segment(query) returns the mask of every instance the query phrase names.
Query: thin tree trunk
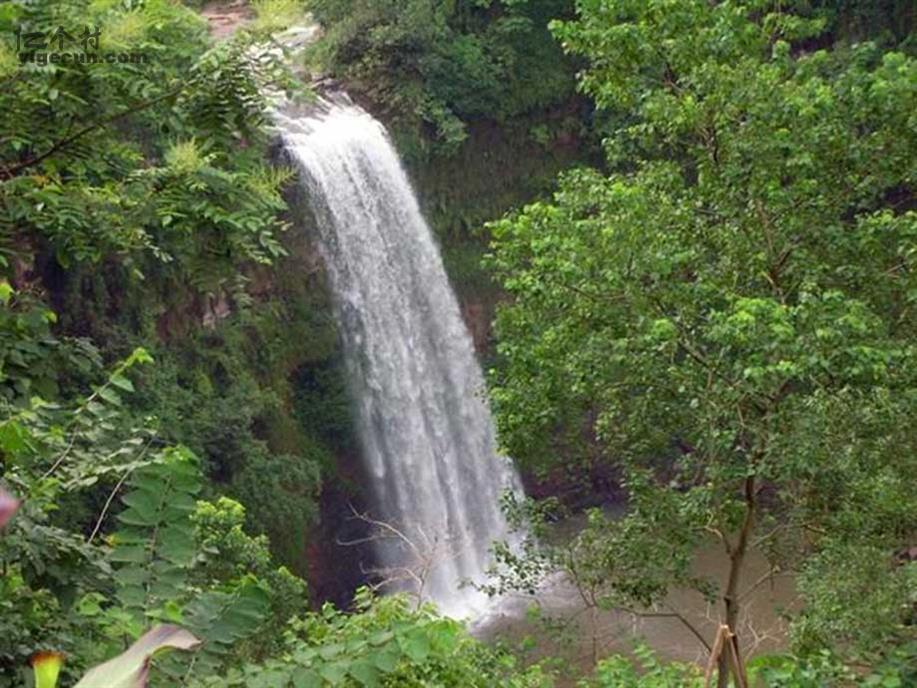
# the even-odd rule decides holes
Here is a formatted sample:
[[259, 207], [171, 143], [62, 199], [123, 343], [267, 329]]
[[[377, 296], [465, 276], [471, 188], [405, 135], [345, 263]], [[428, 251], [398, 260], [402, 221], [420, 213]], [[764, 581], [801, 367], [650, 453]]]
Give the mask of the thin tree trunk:
[[599, 622], [598, 617], [598, 607], [593, 605], [591, 612], [591, 630], [592, 636], [591, 640], [592, 660], [592, 665], [593, 669], [597, 668], [599, 651], [598, 636], [598, 626]]
[[[730, 550], [730, 570], [724, 596], [726, 623], [732, 635], [730, 639], [734, 646], [737, 664], [741, 666], [737, 629], [741, 605], [739, 598], [739, 585], [750, 538], [754, 529], [756, 514], [756, 481], [754, 476], [750, 476], [745, 479], [744, 492], [746, 512], [736, 545]], [[728, 688], [730, 668], [729, 651], [724, 648], [719, 659], [717, 687]], [[736, 686], [742, 686], [744, 677], [736, 676]]]

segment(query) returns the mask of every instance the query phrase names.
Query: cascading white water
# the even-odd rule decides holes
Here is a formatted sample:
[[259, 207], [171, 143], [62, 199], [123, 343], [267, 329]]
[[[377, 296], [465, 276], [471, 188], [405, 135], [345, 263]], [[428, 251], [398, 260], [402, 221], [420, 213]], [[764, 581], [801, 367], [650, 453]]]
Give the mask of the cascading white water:
[[479, 613], [485, 598], [463, 581], [480, 582], [489, 563], [491, 543], [508, 539], [508, 528], [500, 507], [500, 497], [506, 489], [519, 490], [519, 479], [510, 461], [497, 454], [492, 420], [485, 400], [482, 374], [436, 245], [400, 161], [382, 125], [347, 99], [321, 103], [302, 116], [275, 115], [285, 149], [298, 169], [318, 225], [320, 243], [334, 293], [364, 458], [372, 481], [380, 519], [404, 533], [411, 544], [379, 547], [379, 556], [391, 571], [409, 569], [423, 579], [422, 594], [450, 616], [463, 617]]

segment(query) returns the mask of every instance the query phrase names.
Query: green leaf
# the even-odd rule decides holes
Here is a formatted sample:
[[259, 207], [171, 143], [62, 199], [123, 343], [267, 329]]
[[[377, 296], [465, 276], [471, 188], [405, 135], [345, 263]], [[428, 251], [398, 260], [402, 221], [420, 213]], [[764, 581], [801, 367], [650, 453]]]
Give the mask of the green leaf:
[[[177, 448], [164, 451], [157, 461], [136, 469], [129, 482], [132, 489], [121, 499], [127, 508], [117, 517], [121, 527], [114, 535], [115, 547], [110, 560], [119, 566], [114, 575], [118, 585], [116, 593], [121, 602], [140, 620], [167, 601], [179, 594], [186, 580], [195, 549], [190, 513], [193, 496], [200, 488], [200, 473], [195, 457], [186, 449]], [[192, 627], [195, 632], [200, 632], [202, 627]]]
[[0, 448], [7, 457], [15, 457], [28, 448], [29, 431], [22, 424], [14, 420], [8, 420], [0, 425]]
[[295, 688], [321, 688], [323, 680], [321, 676], [315, 671], [311, 669], [299, 668], [293, 672], [292, 681]]
[[413, 631], [406, 636], [399, 638], [399, 644], [405, 654], [414, 662], [421, 663], [425, 661], [429, 655], [431, 649], [429, 639], [423, 629], [418, 629]]
[[116, 406], [121, 406], [122, 402], [121, 398], [114, 390], [109, 387], [103, 387], [98, 390], [98, 395], [104, 400]]
[[13, 289], [10, 285], [6, 280], [0, 280], [0, 300], [4, 305], [8, 305], [10, 301], [13, 294], [15, 293]]
[[370, 659], [379, 670], [384, 673], [390, 673], [396, 670], [400, 660], [400, 655], [395, 649], [387, 649], [370, 655]]
[[320, 648], [319, 652], [323, 660], [329, 661], [340, 655], [344, 651], [344, 646], [340, 644], [329, 644]]
[[380, 685], [380, 674], [377, 667], [364, 660], [355, 662], [349, 669], [349, 674], [361, 685], [367, 688], [374, 688]]
[[340, 685], [344, 680], [347, 674], [348, 668], [346, 663], [338, 662], [325, 664], [320, 670], [320, 676], [333, 686]]
[[111, 376], [110, 381], [113, 385], [129, 393], [134, 392], [134, 387], [132, 383], [128, 378], [121, 374], [116, 373]]
[[126, 524], [145, 526], [155, 526], [158, 522], [159, 515], [162, 507], [162, 495], [139, 489], [129, 493], [122, 498], [122, 502], [130, 508], [120, 514], [119, 520]]

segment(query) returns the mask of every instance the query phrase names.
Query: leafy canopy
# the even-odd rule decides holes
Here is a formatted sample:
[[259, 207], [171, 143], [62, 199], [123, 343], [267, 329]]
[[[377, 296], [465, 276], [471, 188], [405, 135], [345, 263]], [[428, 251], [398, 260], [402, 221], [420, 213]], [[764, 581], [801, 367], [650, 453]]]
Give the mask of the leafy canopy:
[[[189, 280], [204, 291], [222, 283], [233, 266], [246, 262], [267, 263], [283, 253], [277, 235], [286, 227], [277, 215], [284, 206], [278, 192], [289, 173], [267, 169], [263, 156], [264, 104], [260, 86], [268, 82], [287, 85], [281, 62], [274, 54], [249, 50], [250, 34], [210, 47], [203, 20], [181, 4], [164, 0], [148, 0], [142, 3], [77, 0], [11, 0], [0, 11], [0, 31], [6, 36], [37, 36], [34, 54], [23, 43], [18, 53], [5, 40], [0, 50], [0, 106], [6, 114], [0, 128], [0, 257], [29, 261], [30, 251], [50, 247], [61, 266], [100, 262], [118, 256], [126, 269], [141, 278], [149, 260], [170, 265], [174, 280]], [[62, 46], [53, 36], [61, 29], [73, 38], [62, 49], [70, 55], [135, 56], [132, 60], [30, 60], [30, 55], [47, 56]], [[99, 31], [97, 48], [79, 41], [87, 26]]]
[[[701, 537], [719, 537], [731, 558], [729, 585], [722, 591], [725, 619], [734, 628], [746, 585], [741, 575], [745, 553], [753, 546], [766, 550], [777, 568], [799, 571], [808, 606], [796, 622], [798, 648], [833, 647], [852, 652], [877, 652], [906, 637], [914, 567], [894, 558], [915, 532], [917, 365], [917, 214], [913, 209], [917, 139], [917, 62], [901, 52], [885, 52], [870, 43], [806, 53], [795, 46], [822, 29], [822, 21], [787, 11], [786, 3], [643, 0], [583, 0], [576, 19], [551, 25], [566, 49], [589, 60], [580, 87], [620, 124], [605, 143], [610, 173], [581, 169], [563, 175], [557, 195], [491, 225], [495, 237], [490, 263], [513, 298], [497, 318], [502, 365], [494, 374], [494, 400], [503, 443], [511, 456], [544, 468], [570, 461], [618, 466], [636, 507], [621, 524], [607, 523], [611, 559], [661, 527], [677, 553]], [[647, 581], [681, 585], [679, 567], [657, 567], [655, 555], [632, 561]], [[613, 591], [623, 590], [617, 569], [604, 571]]]

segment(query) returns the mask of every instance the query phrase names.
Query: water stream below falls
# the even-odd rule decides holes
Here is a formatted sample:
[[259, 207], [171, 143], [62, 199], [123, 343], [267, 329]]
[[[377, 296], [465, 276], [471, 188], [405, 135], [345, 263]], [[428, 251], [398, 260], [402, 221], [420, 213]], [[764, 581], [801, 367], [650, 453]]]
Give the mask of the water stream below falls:
[[[559, 658], [565, 668], [557, 680], [558, 688], [578, 686], [578, 677], [592, 673], [595, 661], [616, 654], [631, 655], [639, 643], [647, 644], [663, 661], [695, 662], [705, 666], [708, 656], [705, 648], [684, 623], [689, 624], [709, 642], [713, 641], [722, 618], [722, 602], [711, 604], [696, 591], [678, 589], [671, 591], [663, 603], [642, 616], [617, 609], [588, 609], [577, 587], [557, 573], [543, 582], [535, 595], [511, 595], [504, 598], [494, 612], [474, 625], [475, 636], [490, 642], [502, 642], [511, 647], [523, 645], [529, 648], [527, 659]], [[763, 551], [753, 549], [748, 552], [741, 585], [743, 608], [738, 627], [741, 646], [746, 657], [786, 650], [788, 627], [787, 613], [797, 613], [801, 605], [793, 576], [786, 572], [773, 572]], [[694, 555], [692, 574], [715, 584], [721, 595], [729, 569], [729, 558], [720, 542], [709, 540], [700, 544]], [[572, 538], [584, 527], [585, 516], [579, 515], [555, 525], [549, 537], [559, 543]], [[622, 516], [627, 509], [622, 505], [608, 507], [608, 514]]]
[[372, 485], [376, 508], [371, 517], [385, 524], [378, 532], [390, 535], [376, 543], [384, 575], [435, 602], [443, 613], [457, 617], [475, 615], [486, 605], [486, 598], [463, 582], [481, 581], [490, 562], [491, 542], [508, 538], [508, 528], [499, 504], [505, 489], [520, 490], [520, 481], [510, 461], [497, 454], [493, 424], [485, 398], [483, 377], [436, 244], [396, 152], [382, 124], [343, 97], [310, 106], [303, 114], [279, 113], [275, 117], [287, 155], [297, 167], [314, 215], [336, 306], [363, 457]]

